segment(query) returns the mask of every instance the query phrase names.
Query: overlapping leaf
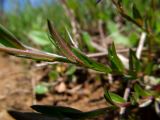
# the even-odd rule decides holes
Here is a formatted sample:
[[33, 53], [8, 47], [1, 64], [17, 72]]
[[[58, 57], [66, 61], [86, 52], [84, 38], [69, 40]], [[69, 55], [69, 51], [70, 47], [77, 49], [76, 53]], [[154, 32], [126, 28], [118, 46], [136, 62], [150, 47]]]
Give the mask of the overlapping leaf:
[[138, 97], [143, 97], [150, 96], [150, 93], [143, 89], [137, 84], [134, 85], [134, 90], [136, 94], [137, 97], [140, 98]]
[[111, 47], [109, 47], [108, 52], [108, 56], [112, 66], [112, 70], [113, 69], [118, 72], [121, 73], [123, 73], [124, 69], [124, 67], [121, 61], [117, 55], [114, 43], [113, 43]]
[[51, 41], [58, 50], [68, 59], [72, 62], [77, 63], [75, 62], [80, 60], [75, 56], [71, 50], [71, 46], [68, 45], [65, 41], [58, 33], [53, 27], [51, 24], [51, 23], [48, 19], [48, 28], [52, 39], [51, 40]]
[[130, 49], [129, 60], [129, 67], [130, 75], [134, 76], [135, 78], [137, 75], [141, 70], [141, 65], [140, 61], [136, 56], [135, 52]]
[[78, 50], [77, 48], [72, 48], [73, 53], [82, 61], [84, 62], [82, 64], [87, 67], [94, 70], [101, 72], [107, 73], [111, 72], [111, 68], [108, 66], [106, 66], [93, 60], [89, 58]]
[[114, 93], [107, 91], [106, 91], [104, 95], [105, 98], [107, 102], [111, 104], [112, 105], [118, 106], [122, 104], [125, 104], [126, 101], [120, 96]]
[[4, 52], [10, 54], [20, 57], [32, 59], [37, 60], [53, 62], [56, 61], [69, 62], [66, 58], [58, 55], [44, 52], [30, 47], [24, 45], [11, 33], [1, 25], [0, 26], [0, 43], [4, 45], [6, 47], [0, 46], [0, 52]]
[[48, 22], [48, 26], [50, 33], [50, 34], [52, 38], [52, 42], [63, 55], [69, 60], [74, 63], [82, 66], [87, 67], [91, 69], [96, 70], [102, 72], [108, 73], [112, 71], [111, 70], [109, 66], [106, 66], [102, 64], [98, 63], [95, 61], [89, 58], [81, 52], [78, 49], [68, 45], [65, 41], [52, 26], [49, 20]]

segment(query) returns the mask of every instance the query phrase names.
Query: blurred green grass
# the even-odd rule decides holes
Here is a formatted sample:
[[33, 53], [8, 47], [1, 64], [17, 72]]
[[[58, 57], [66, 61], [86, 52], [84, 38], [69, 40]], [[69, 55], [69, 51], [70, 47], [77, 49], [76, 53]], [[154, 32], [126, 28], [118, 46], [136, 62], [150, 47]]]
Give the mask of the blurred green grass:
[[[39, 47], [44, 50], [49, 51], [53, 51], [56, 49], [51, 44], [48, 38], [46, 21], [49, 19], [53, 22], [56, 28], [66, 40], [67, 39], [64, 25], [65, 27], [66, 25], [74, 39], [74, 34], [72, 34], [72, 30], [74, 29], [72, 25], [72, 17], [75, 19], [77, 26], [76, 24], [77, 33], [80, 37], [78, 38], [78, 42], [80, 42], [82, 46], [86, 46], [87, 51], [92, 52], [92, 46], [88, 47], [84, 41], [84, 32], [88, 34], [91, 38], [95, 36], [98, 38], [101, 34], [99, 29], [101, 21], [104, 37], [106, 38], [108, 37], [117, 43], [122, 44], [128, 47], [132, 47], [136, 45], [138, 41], [141, 30], [135, 29], [135, 26], [130, 23], [126, 22], [119, 16], [117, 16], [115, 7], [112, 5], [110, 0], [103, 0], [100, 4], [96, 4], [95, 0], [69, 0], [64, 2], [63, 0], [58, 0], [52, 4], [45, 4], [42, 6], [34, 8], [29, 4], [25, 7], [23, 11], [14, 11], [10, 13], [5, 13], [0, 19], [1, 24], [2, 24], [12, 32], [18, 37], [26, 44], [28, 44]], [[158, 4], [159, 6], [160, 2], [156, 0], [152, 5], [150, 1], [136, 0], [134, 2], [143, 17], [147, 15], [150, 19], [154, 15], [156, 16], [157, 20], [152, 20], [152, 24], [153, 24], [156, 35], [159, 36], [160, 28], [159, 29], [160, 23], [156, 22], [160, 19]], [[124, 0], [123, 4], [126, 11], [124, 11], [132, 17], [132, 11], [131, 7], [133, 6], [133, 2], [129, 0]], [[155, 6], [155, 11], [151, 11], [150, 8], [145, 6]], [[71, 11], [72, 16], [68, 15], [67, 11]], [[64, 9], [64, 5], [66, 8], [68, 9]], [[159, 41], [159, 39], [156, 40]], [[101, 38], [100, 41], [101, 43]]]

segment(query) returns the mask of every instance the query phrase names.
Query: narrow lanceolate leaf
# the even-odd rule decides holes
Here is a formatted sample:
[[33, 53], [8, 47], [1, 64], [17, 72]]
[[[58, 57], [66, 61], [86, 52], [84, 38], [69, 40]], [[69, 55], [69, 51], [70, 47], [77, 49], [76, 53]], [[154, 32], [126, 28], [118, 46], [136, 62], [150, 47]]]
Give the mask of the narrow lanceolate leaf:
[[146, 97], [151, 95], [149, 92], [143, 89], [137, 84], [134, 85], [134, 90], [137, 97]]
[[0, 52], [2, 52], [14, 55], [19, 57], [23, 57], [26, 58], [38, 60], [52, 62], [57, 61], [61, 61], [65, 62], [65, 61], [67, 62], [66, 58], [63, 57], [55, 54], [51, 54], [39, 51], [25, 50], [18, 49], [5, 47], [0, 47]]
[[82, 111], [72, 108], [68, 107], [56, 106], [42, 105], [33, 105], [32, 108], [38, 112], [43, 114], [46, 115], [56, 117], [62, 118], [69, 117], [67, 115], [79, 113], [82, 113]]
[[122, 97], [114, 93], [107, 91], [106, 91], [104, 95], [107, 102], [111, 104], [112, 105], [116, 105], [117, 106], [125, 104], [126, 102]]
[[118, 72], [121, 73], [123, 73], [124, 69], [124, 67], [121, 61], [117, 55], [114, 43], [113, 43], [111, 47], [110, 46], [108, 50], [108, 54], [109, 60], [110, 60], [112, 65], [112, 69], [113, 69]]
[[8, 112], [11, 116], [17, 120], [57, 120], [57, 118], [53, 117], [49, 117], [38, 113], [30, 112], [20, 112], [12, 110], [8, 111]]
[[79, 110], [72, 108], [68, 107], [56, 106], [51, 106], [39, 105], [35, 105], [31, 107], [38, 112], [43, 113], [41, 114], [47, 115], [53, 117], [65, 118], [69, 118], [75, 120], [83, 119], [92, 118], [96, 117], [102, 114], [107, 114], [105, 113], [110, 112], [116, 109], [118, 107], [113, 106], [99, 109], [94, 110], [86, 112], [83, 112]]
[[20, 49], [26, 49], [26, 48], [23, 44], [19, 42], [17, 38], [11, 33], [1, 25], [0, 26], [0, 43], [4, 45], [4, 46]]
[[52, 26], [49, 20], [48, 21], [48, 27], [52, 40], [51, 41], [55, 46], [66, 58], [70, 60], [70, 61], [76, 63], [74, 62], [79, 61], [80, 63], [80, 60], [75, 56], [71, 50], [71, 48], [65, 41], [58, 33]]
[[133, 16], [135, 20], [139, 25], [139, 26], [143, 26], [143, 20], [138, 9], [136, 7], [134, 3], [132, 9], [133, 10], [132, 13], [133, 11]]
[[132, 76], [136, 77], [136, 76], [141, 70], [141, 65], [140, 61], [136, 56], [135, 52], [130, 49], [129, 56], [129, 71]]
[[107, 73], [111, 72], [111, 68], [108, 66], [106, 66], [93, 60], [89, 58], [77, 49], [76, 48], [72, 48], [73, 53], [82, 61], [83, 65], [84, 66], [97, 71]]

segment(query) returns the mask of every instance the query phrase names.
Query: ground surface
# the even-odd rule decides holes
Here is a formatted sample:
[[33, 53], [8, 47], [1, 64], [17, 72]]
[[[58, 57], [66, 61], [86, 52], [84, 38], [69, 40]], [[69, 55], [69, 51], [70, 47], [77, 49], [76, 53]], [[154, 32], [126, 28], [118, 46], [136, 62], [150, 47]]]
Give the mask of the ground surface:
[[[40, 68], [36, 69], [29, 64], [28, 65], [28, 61], [22, 60], [22, 59], [2, 54], [0, 54], [0, 71], [1, 69], [0, 76], [0, 120], [14, 120], [7, 114], [7, 110], [13, 108], [17, 110], [21, 110], [30, 111], [32, 110], [28, 107], [30, 106], [34, 103], [39, 104], [60, 105], [68, 106], [76, 108], [85, 111], [91, 110], [97, 108], [105, 107], [106, 106], [106, 102], [103, 98], [103, 90], [98, 81], [94, 82], [92, 82], [92, 84], [87, 83], [84, 85], [80, 84], [80, 85], [72, 86], [72, 88], [69, 94], [64, 92], [65, 93], [55, 93], [57, 92], [48, 93], [41, 99], [37, 100], [34, 95], [33, 88], [36, 83], [40, 80], [43, 80], [45, 75], [45, 70]], [[77, 95], [75, 93], [77, 88], [79, 88], [80, 86], [80, 90]], [[53, 87], [53, 90], [55, 88], [61, 84], [58, 84], [58, 85]], [[66, 91], [68, 91], [67, 88]]]

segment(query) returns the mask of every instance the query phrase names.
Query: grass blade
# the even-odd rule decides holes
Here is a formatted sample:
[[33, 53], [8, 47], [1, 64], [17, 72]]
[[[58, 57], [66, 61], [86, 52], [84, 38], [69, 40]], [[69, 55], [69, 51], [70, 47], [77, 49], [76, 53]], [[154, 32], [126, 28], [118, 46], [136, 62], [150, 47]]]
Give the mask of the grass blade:
[[6, 46], [9, 47], [20, 49], [26, 49], [26, 47], [20, 42], [19, 41], [16, 37], [1, 25], [0, 26], [0, 43], [1, 43]]

